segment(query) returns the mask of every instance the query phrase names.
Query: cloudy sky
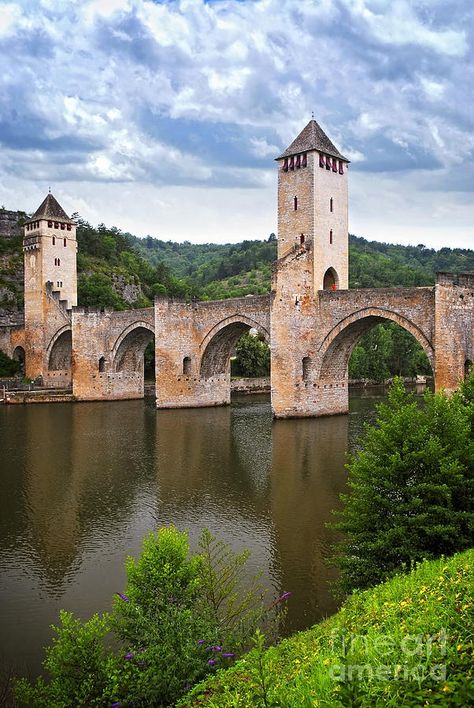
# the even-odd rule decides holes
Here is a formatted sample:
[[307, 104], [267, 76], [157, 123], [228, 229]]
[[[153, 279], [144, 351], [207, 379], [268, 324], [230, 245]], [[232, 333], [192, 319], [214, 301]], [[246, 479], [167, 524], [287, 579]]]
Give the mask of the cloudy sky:
[[474, 247], [474, 3], [470, 0], [101, 0], [0, 0], [0, 202], [10, 209], [35, 210], [50, 186], [68, 213], [77, 212], [94, 224], [102, 222], [142, 235], [199, 242], [265, 238], [276, 229], [276, 164], [272, 159], [292, 141], [313, 115], [350, 161], [350, 231], [370, 239], [427, 245]]

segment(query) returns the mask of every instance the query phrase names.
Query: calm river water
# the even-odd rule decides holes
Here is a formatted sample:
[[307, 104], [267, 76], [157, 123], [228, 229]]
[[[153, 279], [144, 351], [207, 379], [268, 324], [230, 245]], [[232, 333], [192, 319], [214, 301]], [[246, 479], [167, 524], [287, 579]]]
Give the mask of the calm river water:
[[230, 407], [194, 410], [155, 411], [153, 405], [142, 401], [99, 403], [0, 406], [0, 469], [1, 491], [0, 540], [0, 663], [34, 675], [39, 669], [44, 647], [51, 639], [50, 623], [55, 623], [62, 607], [84, 618], [110, 607], [112, 594], [125, 588], [124, 560], [128, 554], [138, 555], [144, 534], [172, 521], [179, 529], [189, 529], [193, 544], [204, 526], [237, 549], [251, 548], [251, 570], [262, 570], [264, 579], [275, 595], [288, 589], [294, 593], [288, 604], [287, 631], [304, 628], [337, 609], [328, 585], [334, 574], [325, 561], [335, 535], [324, 527], [346, 482], [345, 455], [361, 431], [363, 420], [372, 416], [376, 397], [352, 397], [350, 415], [314, 420], [272, 421], [268, 397], [237, 398]]

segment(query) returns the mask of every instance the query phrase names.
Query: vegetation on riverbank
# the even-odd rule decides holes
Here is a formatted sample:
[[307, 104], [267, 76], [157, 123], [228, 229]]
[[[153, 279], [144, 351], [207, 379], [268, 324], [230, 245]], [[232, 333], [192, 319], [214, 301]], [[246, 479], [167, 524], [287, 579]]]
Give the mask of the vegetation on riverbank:
[[259, 646], [230, 668], [194, 688], [179, 704], [182, 708], [205, 706], [209, 708], [250, 708], [275, 706], [298, 708], [314, 706], [340, 707], [355, 706], [465, 706], [474, 704], [473, 637], [474, 605], [472, 596], [474, 551], [470, 550], [450, 558], [424, 562], [383, 584], [350, 597], [336, 615], [306, 631], [297, 634], [266, 650]]

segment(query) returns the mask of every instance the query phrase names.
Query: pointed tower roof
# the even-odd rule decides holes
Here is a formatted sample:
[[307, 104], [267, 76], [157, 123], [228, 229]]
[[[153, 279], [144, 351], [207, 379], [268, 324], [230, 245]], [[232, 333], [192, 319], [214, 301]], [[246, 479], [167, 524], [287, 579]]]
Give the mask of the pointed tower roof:
[[277, 159], [280, 159], [301, 153], [315, 150], [337, 158], [348, 163], [350, 161], [340, 153], [315, 120], [311, 119], [295, 140], [291, 144]]
[[53, 195], [50, 192], [33, 215], [26, 223], [40, 219], [46, 219], [59, 221], [73, 224], [75, 221], [71, 220]]

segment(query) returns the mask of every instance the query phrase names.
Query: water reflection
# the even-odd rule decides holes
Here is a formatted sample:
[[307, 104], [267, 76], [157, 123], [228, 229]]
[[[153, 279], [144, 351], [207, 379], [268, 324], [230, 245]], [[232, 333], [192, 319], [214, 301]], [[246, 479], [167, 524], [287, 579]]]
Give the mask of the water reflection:
[[334, 573], [325, 563], [334, 534], [325, 527], [345, 482], [345, 453], [352, 428], [373, 409], [373, 401], [364, 401], [353, 415], [322, 419], [272, 422], [269, 400], [265, 396], [236, 400], [231, 407], [214, 409], [158, 411], [140, 401], [0, 407], [0, 471], [3, 494], [0, 521], [0, 628], [2, 632], [5, 660], [19, 667], [28, 664], [33, 673], [38, 670], [43, 645], [50, 641], [50, 626], [63, 606], [85, 618], [95, 611], [108, 609], [113, 592], [124, 587], [123, 563], [127, 555], [138, 553], [146, 531], [170, 522], [189, 530], [194, 545], [203, 526], [230, 542], [235, 549], [252, 549], [251, 570], [262, 569], [264, 581], [274, 593], [290, 589], [294, 594], [289, 606], [288, 629], [304, 628], [336, 608], [327, 585]]

